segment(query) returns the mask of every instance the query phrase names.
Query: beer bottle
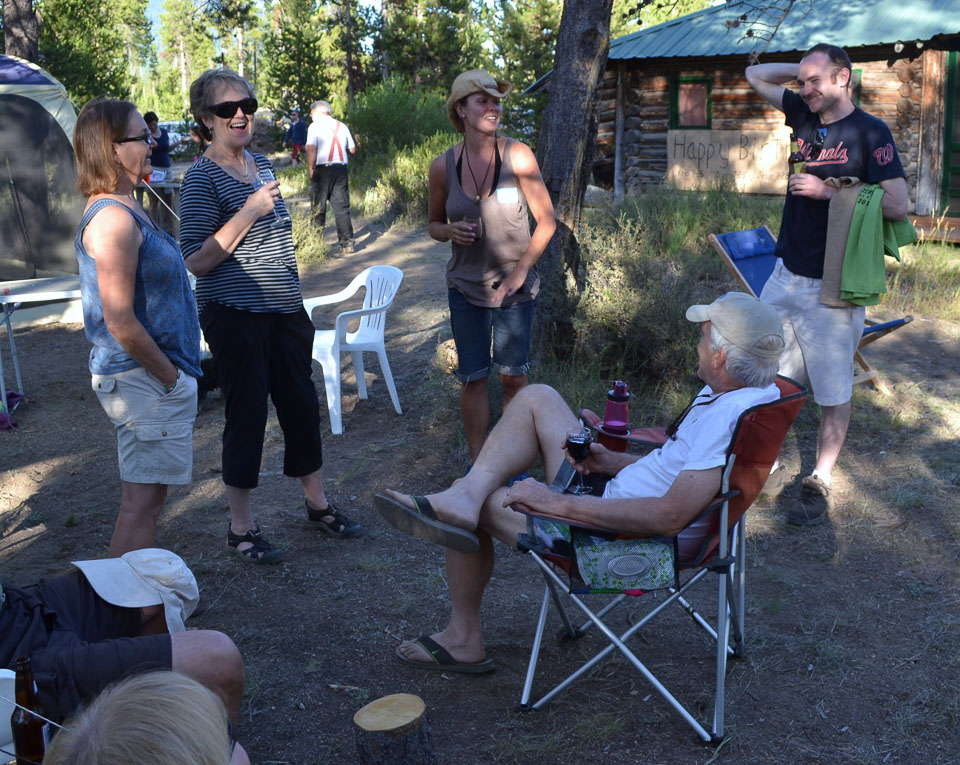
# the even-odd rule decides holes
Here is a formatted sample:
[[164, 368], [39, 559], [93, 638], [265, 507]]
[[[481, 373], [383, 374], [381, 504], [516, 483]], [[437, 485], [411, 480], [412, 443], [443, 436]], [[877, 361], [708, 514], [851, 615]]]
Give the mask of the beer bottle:
[[30, 712], [46, 716], [39, 702], [38, 692], [32, 671], [30, 658], [19, 658], [16, 665], [15, 688], [15, 697], [17, 705], [11, 717], [11, 726], [17, 765], [30, 765], [34, 763], [42, 763], [45, 752], [50, 739], [50, 725]]
[[789, 175], [804, 172], [805, 166], [805, 161], [800, 151], [797, 138], [795, 134], [791, 134], [790, 139], [790, 154], [788, 159]]

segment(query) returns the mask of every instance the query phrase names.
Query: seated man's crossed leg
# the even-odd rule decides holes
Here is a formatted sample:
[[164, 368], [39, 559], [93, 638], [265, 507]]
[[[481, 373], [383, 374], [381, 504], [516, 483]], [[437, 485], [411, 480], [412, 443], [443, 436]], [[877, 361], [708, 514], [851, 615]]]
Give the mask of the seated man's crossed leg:
[[[485, 658], [480, 619], [480, 610], [483, 593], [491, 577], [494, 563], [493, 536], [514, 548], [518, 534], [525, 529], [525, 516], [504, 507], [507, 479], [530, 468], [540, 456], [547, 476], [555, 476], [565, 459], [564, 445], [567, 429], [577, 424], [577, 418], [556, 391], [544, 385], [530, 385], [519, 391], [489, 435], [471, 471], [446, 491], [425, 496], [439, 523], [475, 533], [475, 552], [446, 549], [446, 568], [451, 601], [451, 618], [445, 629], [433, 635], [400, 644], [397, 653], [402, 660], [428, 668], [467, 672], [486, 672], [495, 669], [493, 662]], [[413, 497], [389, 490], [377, 502], [378, 508], [387, 520], [408, 533], [444, 543], [430, 533], [429, 527], [420, 535], [403, 516], [417, 518]]]

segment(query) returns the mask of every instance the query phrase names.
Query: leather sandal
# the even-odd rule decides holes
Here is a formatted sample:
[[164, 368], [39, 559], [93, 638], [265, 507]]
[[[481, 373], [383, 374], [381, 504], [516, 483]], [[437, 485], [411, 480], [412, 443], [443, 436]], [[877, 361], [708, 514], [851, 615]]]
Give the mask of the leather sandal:
[[[276, 563], [284, 557], [284, 551], [274, 547], [262, 534], [259, 525], [242, 535], [233, 533], [228, 521], [228, 528], [227, 547], [242, 557], [245, 561], [259, 565]], [[250, 547], [243, 549], [238, 548], [242, 543], [251, 543]]]
[[[352, 520], [337, 508], [332, 502], [328, 502], [328, 507], [322, 510], [314, 509], [306, 501], [307, 518], [306, 525], [311, 528], [317, 529], [329, 537], [337, 539], [345, 539], [359, 536], [363, 531], [362, 525]], [[333, 517], [332, 523], [323, 519]]]

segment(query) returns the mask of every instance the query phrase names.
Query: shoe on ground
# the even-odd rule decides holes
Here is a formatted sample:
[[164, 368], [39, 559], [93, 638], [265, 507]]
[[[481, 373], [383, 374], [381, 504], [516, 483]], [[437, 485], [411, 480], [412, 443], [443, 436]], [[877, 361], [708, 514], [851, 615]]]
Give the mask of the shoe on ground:
[[829, 514], [835, 508], [835, 502], [832, 496], [831, 489], [818, 477], [810, 475], [802, 479], [799, 500], [791, 509], [788, 515], [788, 522], [794, 525], [803, 526], [813, 526], [824, 522]]
[[786, 475], [786, 465], [780, 464], [777, 468], [770, 473], [759, 493], [761, 495], [771, 499], [776, 499], [784, 490], [788, 482]]
[[[352, 520], [335, 506], [332, 502], [328, 502], [328, 508], [321, 510], [314, 509], [306, 502], [307, 518], [306, 523], [308, 527], [317, 529], [330, 538], [339, 539], [347, 539], [357, 537], [363, 533], [362, 525]], [[324, 519], [333, 517], [331, 523]]]
[[340, 250], [341, 254], [346, 255], [351, 255], [355, 253], [355, 249], [353, 244], [344, 244], [340, 246]]

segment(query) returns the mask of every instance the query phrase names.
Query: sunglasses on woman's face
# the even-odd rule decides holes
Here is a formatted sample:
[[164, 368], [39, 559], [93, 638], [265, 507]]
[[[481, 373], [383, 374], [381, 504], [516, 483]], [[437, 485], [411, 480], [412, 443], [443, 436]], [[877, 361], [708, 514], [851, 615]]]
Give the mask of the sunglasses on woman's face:
[[215, 104], [210, 107], [211, 113], [220, 118], [227, 119], [234, 116], [238, 108], [246, 115], [254, 115], [258, 108], [258, 103], [257, 98], [250, 97], [235, 101], [228, 101]]

